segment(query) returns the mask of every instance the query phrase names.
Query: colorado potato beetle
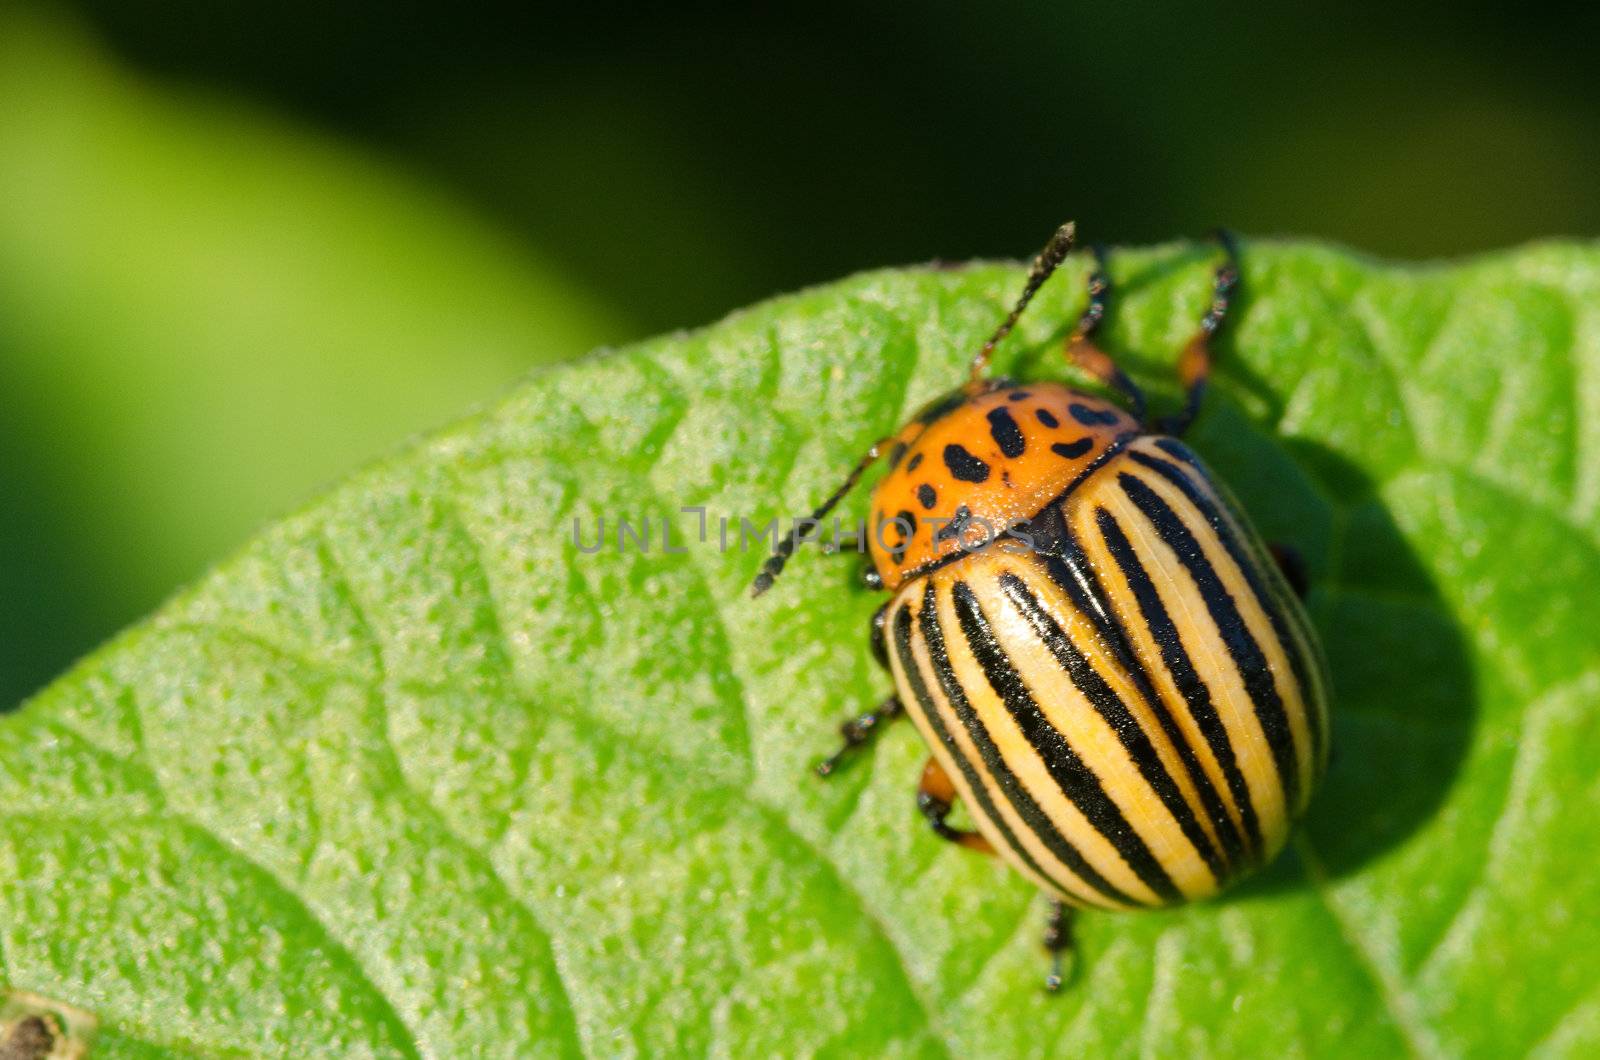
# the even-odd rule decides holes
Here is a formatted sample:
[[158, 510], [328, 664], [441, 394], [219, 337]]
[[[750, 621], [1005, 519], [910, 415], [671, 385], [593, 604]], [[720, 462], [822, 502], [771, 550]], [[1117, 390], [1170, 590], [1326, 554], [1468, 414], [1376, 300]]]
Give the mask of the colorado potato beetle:
[[[868, 582], [893, 594], [872, 619], [873, 649], [892, 674], [896, 692], [874, 710], [843, 724], [844, 748], [817, 768], [825, 776], [888, 721], [908, 713], [930, 749], [916, 803], [937, 836], [1003, 859], [1053, 899], [1046, 946], [1055, 956], [1047, 986], [1058, 988], [1071, 908], [1123, 910], [1168, 905], [1212, 896], [1279, 853], [1326, 766], [1329, 750], [1328, 686], [1319, 646], [1285, 569], [1201, 460], [1179, 440], [1199, 409], [1211, 365], [1211, 340], [1224, 322], [1239, 279], [1236, 247], [1224, 233], [1210, 307], [1177, 361], [1187, 400], [1177, 415], [1151, 422], [1141, 390], [1093, 340], [1111, 295], [1103, 251], [1095, 247], [1086, 308], [1064, 347], [1068, 359], [1127, 405], [1054, 382], [1021, 384], [987, 375], [992, 353], [1072, 248], [1075, 227], [1068, 223], [1036, 258], [1016, 305], [973, 359], [969, 381], [872, 447], [812, 518], [815, 527], [880, 458], [890, 466], [872, 493]], [[806, 534], [798, 524], [761, 567], [752, 593], [767, 590]], [[957, 798], [967, 807], [975, 831], [946, 823]]]

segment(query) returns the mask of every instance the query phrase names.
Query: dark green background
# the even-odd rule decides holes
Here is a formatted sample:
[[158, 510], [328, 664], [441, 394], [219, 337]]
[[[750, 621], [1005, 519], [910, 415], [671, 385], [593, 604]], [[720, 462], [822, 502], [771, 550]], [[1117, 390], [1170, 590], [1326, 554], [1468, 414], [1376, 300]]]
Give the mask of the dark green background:
[[[30, 10], [142, 91], [211, 108], [192, 126], [223, 155], [242, 126], [295, 130], [422, 187], [552, 267], [579, 323], [558, 330], [568, 344], [615, 341], [706, 321], [763, 296], [876, 265], [1027, 253], [1069, 215], [1093, 238], [1136, 244], [1197, 235], [1219, 222], [1253, 234], [1303, 234], [1406, 260], [1455, 255], [1552, 235], [1590, 235], [1600, 229], [1600, 87], [1592, 68], [1600, 16], [1554, 19], [1527, 6], [1235, 5], [1212, 11], [1169, 5], [810, 5], [760, 12], [460, 5], [94, 1]], [[0, 705], [13, 703], [229, 549], [265, 518], [296, 505], [331, 476], [511, 380], [523, 366], [578, 348], [474, 360], [457, 394], [442, 395], [426, 371], [385, 393], [381, 424], [320, 444], [316, 465], [268, 447], [234, 477], [264, 484], [247, 495], [213, 488], [163, 495], [150, 469], [125, 453], [185, 454], [229, 443], [202, 418], [152, 416], [130, 429], [72, 430], [57, 412], [98, 368], [28, 327], [0, 323]], [[295, 359], [251, 357], [250, 414], [285, 437], [371, 404], [359, 383], [336, 393], [297, 388]], [[139, 342], [121, 396], [159, 408], [163, 372], [138, 372]], [[102, 238], [128, 241], [102, 250], [137, 275], [150, 244], [113, 225]], [[212, 371], [219, 393], [241, 369], [222, 352], [183, 367], [189, 385]], [[114, 175], [122, 187], [160, 192], [172, 171], [131, 168]], [[7, 307], [27, 318], [30, 290], [16, 275], [0, 280]], [[132, 539], [116, 513], [141, 504], [164, 510], [139, 521], [149, 539]], [[197, 254], [228, 244], [228, 231], [197, 234]], [[476, 352], [442, 346], [438, 374]], [[27, 269], [26, 250], [0, 245], [8, 270]], [[225, 346], [232, 302], [210, 307]], [[92, 316], [103, 293], [86, 289], [81, 312]], [[62, 78], [48, 63], [17, 77]], [[414, 220], [399, 209], [391, 222], [402, 233]], [[219, 425], [238, 413], [219, 402]]]

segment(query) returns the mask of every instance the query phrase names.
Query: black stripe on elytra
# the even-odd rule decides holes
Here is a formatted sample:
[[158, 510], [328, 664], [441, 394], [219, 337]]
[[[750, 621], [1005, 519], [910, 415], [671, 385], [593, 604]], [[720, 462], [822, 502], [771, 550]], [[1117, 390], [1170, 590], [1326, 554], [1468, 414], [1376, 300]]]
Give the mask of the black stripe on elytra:
[[943, 453], [943, 460], [953, 477], [960, 481], [975, 483], [982, 483], [990, 477], [990, 467], [986, 462], [970, 453], [965, 447], [957, 443], [952, 443], [945, 446]]
[[1129, 585], [1146, 625], [1161, 654], [1163, 662], [1220, 767], [1239, 815], [1253, 857], [1260, 858], [1262, 841], [1258, 820], [1248, 787], [1240, 769], [1228, 735], [1211, 700], [1209, 689], [1198, 673], [1157, 590], [1115, 517], [1104, 508], [1096, 508], [1096, 522], [1106, 548]]
[[934, 487], [926, 482], [917, 487], [916, 494], [920, 505], [926, 510], [931, 510], [937, 502], [937, 493]]
[[[1295, 626], [1300, 632], [1304, 648], [1315, 654], [1315, 645], [1311, 631], [1300, 614], [1298, 602], [1294, 601], [1292, 591], [1281, 579], [1274, 579], [1277, 597], [1284, 612], [1295, 616]], [[1209, 474], [1192, 452], [1175, 438], [1155, 437], [1154, 441], [1156, 445], [1179, 462], [1188, 466], [1204, 481], [1212, 483]], [[1326, 700], [1319, 696], [1316, 702], [1319, 724], [1312, 726], [1317, 747], [1325, 754], [1327, 749], [1321, 746], [1326, 725]], [[1258, 542], [1251, 540], [1250, 544], [1260, 564], [1276, 566], [1276, 561], [1262, 550]], [[1305, 659], [1302, 655], [1302, 660], [1307, 669], [1320, 674], [1322, 665], [1315, 658]], [[1318, 677], [1319, 688], [1327, 683]], [[1213, 492], [1219, 492], [1213, 483]]]
[[1164, 764], [1145, 730], [1101, 674], [1068, 637], [1023, 580], [1009, 571], [1000, 575], [1001, 590], [1050, 651], [1071, 682], [1112, 730], [1140, 773], [1208, 867], [1219, 886], [1228, 873], [1219, 854]]
[[[976, 662], [1033, 750], [1037, 753], [1060, 791], [1111, 845], [1145, 885], [1165, 902], [1182, 901], [1182, 894], [1141, 837], [1132, 829], [1118, 805], [1106, 794], [1099, 779], [1058, 730], [1049, 723], [996, 638], [968, 583], [957, 581], [951, 589], [960, 629]], [[1057, 831], [1046, 820], [1045, 827]]]
[[1093, 440], [1089, 437], [1084, 437], [1068, 443], [1059, 442], [1051, 444], [1051, 450], [1058, 455], [1068, 459], [1077, 459], [1086, 454], [1093, 447]]
[[[923, 678], [911, 645], [912, 619], [910, 603], [906, 602], [896, 613], [894, 621], [894, 641], [901, 672], [925, 721], [961, 771], [977, 804], [975, 809], [994, 824], [1004, 841], [1026, 866], [1044, 879], [1052, 878], [1036, 862], [1025, 847], [1019, 843], [1006, 821], [998, 812], [976, 768], [953, 739]], [[931, 614], [934, 606], [931, 583], [923, 598], [923, 614]], [[938, 657], [929, 641], [930, 654], [938, 667]]]
[[[1262, 564], [1272, 561], [1252, 542], [1241, 541], [1234, 529], [1234, 524], [1196, 484], [1183, 468], [1140, 451], [1131, 450], [1129, 454], [1132, 459], [1160, 475], [1179, 489], [1217, 534], [1228, 554], [1240, 571], [1268, 620], [1287, 657], [1308, 711], [1307, 726], [1310, 737], [1312, 763], [1321, 762], [1323, 737], [1319, 718], [1308, 715], [1315, 710], [1316, 689], [1310, 663], [1302, 649], [1302, 638], [1309, 635], [1284, 604], [1281, 592], [1262, 572]], [[1194, 460], [1179, 457], [1204, 480], [1205, 473]], [[1173, 454], [1172, 448], [1162, 444], [1164, 450]]]
[[1244, 863], [1243, 839], [1219, 792], [1199, 760], [1196, 750], [1179, 726], [1111, 604], [1102, 584], [1071, 529], [1065, 527], [1060, 556], [1045, 556], [1045, 569], [1052, 581], [1063, 589], [1074, 608], [1090, 621], [1102, 641], [1133, 681], [1146, 705], [1158, 721], [1169, 742], [1176, 751], [1222, 845], [1229, 867]]
[[[1094, 890], [1115, 902], [1131, 905], [1141, 904], [1104, 878], [1054, 825], [1016, 777], [968, 700], [950, 661], [941, 624], [936, 613], [934, 588], [930, 581], [919, 616], [920, 627], [944, 693], [980, 754], [987, 771], [996, 781], [1021, 819], [1053, 855]], [[1041, 873], [1047, 880], [1052, 878], [1048, 873]], [[993, 805], [985, 808], [993, 815]], [[1021, 850], [1012, 838], [1013, 848]]]
[[1121, 472], [1117, 479], [1122, 489], [1180, 561], [1194, 583], [1248, 693], [1276, 765], [1284, 795], [1286, 811], [1292, 814], [1298, 805], [1300, 778], [1288, 717], [1264, 654], [1247, 628], [1235, 602], [1191, 531], [1178, 514], [1146, 483], [1133, 473]]
[[1059, 426], [1059, 420], [1048, 409], [1040, 408], [1035, 411], [1036, 416], [1043, 425], [1048, 428], [1053, 429]]
[[1026, 450], [1026, 440], [1016, 420], [1005, 406], [993, 408], [987, 415], [991, 436], [1005, 457], [1014, 458], [1021, 456]]

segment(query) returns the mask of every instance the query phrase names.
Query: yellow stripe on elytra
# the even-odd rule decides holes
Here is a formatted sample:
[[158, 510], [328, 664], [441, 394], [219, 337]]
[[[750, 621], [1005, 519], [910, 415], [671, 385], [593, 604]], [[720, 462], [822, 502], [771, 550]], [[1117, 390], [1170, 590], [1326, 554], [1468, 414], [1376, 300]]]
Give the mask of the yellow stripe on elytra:
[[1166, 502], [1188, 527], [1231, 597], [1250, 635], [1262, 650], [1288, 719], [1301, 781], [1299, 793], [1302, 805], [1310, 792], [1315, 772], [1304, 690], [1300, 686], [1285, 649], [1244, 576], [1213, 529], [1177, 488], [1159, 474], [1139, 468], [1131, 470]]
[[1081, 496], [1069, 515], [1073, 522], [1072, 529], [1090, 565], [1098, 572], [1111, 609], [1125, 618], [1125, 629], [1156, 690], [1200, 764], [1205, 775], [1219, 795], [1236, 829], [1243, 835], [1245, 829], [1241, 809], [1233, 797], [1224, 767], [1202, 731], [1172, 673], [1167, 667], [1153, 633], [1143, 620], [1136, 600], [1118, 565], [1104, 546], [1094, 522], [1094, 508], [1099, 495], [1098, 491]]
[[[1096, 657], [1094, 632], [1087, 621], [1066, 603], [1060, 590], [1032, 564], [999, 562], [981, 576], [967, 579], [991, 615], [992, 625], [1014, 667], [1047, 720], [1099, 778], [1100, 784], [1178, 887], [1189, 898], [1214, 893], [1219, 883], [1176, 819], [1140, 771], [1115, 730], [1079, 690], [1050, 649], [1000, 591], [996, 578], [1002, 569], [1022, 579], [1066, 635], [1092, 663], [1109, 686], [1126, 697], [1123, 702], [1136, 719], [1137, 696], [1115, 670]], [[1167, 742], [1158, 727], [1144, 729], [1154, 748]], [[1205, 815], [1196, 797], [1189, 803], [1197, 818]], [[1182, 768], [1174, 761], [1168, 767], [1169, 773]]]
[[[1124, 908], [1091, 888], [1057, 861], [1042, 845], [1009, 804], [1009, 800], [988, 769], [944, 691], [919, 622], [920, 604], [907, 603], [913, 615], [910, 645], [916, 666], [930, 699], [958, 754], [971, 764], [991, 804], [1006, 827], [1040, 867], [1057, 876], [1053, 881], [1034, 872], [1009, 844], [998, 824], [987, 817], [962, 771], [933, 728], [922, 717], [918, 706], [911, 713], [925, 741], [949, 776], [974, 823], [997, 852], [1011, 866], [1045, 890], [1060, 894], [1077, 905], [1113, 909]], [[917, 703], [907, 682], [900, 681], [899, 688], [907, 703]], [[921, 597], [922, 583], [918, 582], [916, 591], [908, 591], [908, 596]]]
[[[1030, 795], [1057, 830], [1107, 882], [1135, 900], [1158, 905], [1161, 900], [1121, 857], [1114, 844], [1075, 806], [1052, 777], [1044, 760], [1029, 742], [990, 683], [962, 635], [949, 586], [955, 579], [949, 575], [939, 578], [938, 615], [944, 631], [948, 656], [970, 703], [1020, 785]], [[1046, 849], [1041, 856], [1054, 865], [1062, 864]]]
[[1252, 700], [1202, 596], [1180, 562], [1138, 508], [1114, 484], [1098, 491], [1097, 499], [1118, 520], [1142, 562], [1199, 673], [1205, 678], [1216, 711], [1228, 736], [1256, 812], [1266, 851], [1276, 850], [1287, 836], [1289, 817], [1282, 782]]
[[1310, 687], [1301, 690], [1303, 699], [1310, 707], [1309, 723], [1317, 730], [1321, 753], [1315, 770], [1302, 786], [1302, 810], [1314, 791], [1315, 781], [1326, 768], [1331, 740], [1329, 709], [1329, 689], [1321, 650], [1302, 607], [1276, 568], [1276, 563], [1254, 533], [1245, 526], [1237, 504], [1225, 485], [1204, 474], [1195, 474], [1190, 477], [1216, 507], [1234, 536], [1261, 567], [1261, 575], [1266, 587], [1274, 596], [1305, 668]]

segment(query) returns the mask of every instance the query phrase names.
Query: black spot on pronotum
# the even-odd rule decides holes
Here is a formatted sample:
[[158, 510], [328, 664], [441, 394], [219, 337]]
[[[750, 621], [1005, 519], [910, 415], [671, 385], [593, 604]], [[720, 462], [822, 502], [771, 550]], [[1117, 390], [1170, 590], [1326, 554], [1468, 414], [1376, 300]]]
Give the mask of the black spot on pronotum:
[[915, 472], [923, 460], [923, 454], [919, 452], [913, 454], [905, 469], [909, 472]]
[[1036, 409], [1036, 415], [1038, 419], [1045, 427], [1053, 429], [1059, 426], [1059, 421], [1056, 416], [1048, 410], [1043, 408]]
[[1018, 390], [1011, 392], [1008, 396], [1008, 400], [1014, 402], [1025, 400], [1030, 396], [1030, 392], [1023, 390]]
[[943, 459], [952, 476], [960, 481], [975, 483], [985, 482], [990, 476], [990, 467], [986, 462], [974, 456], [962, 445], [953, 443], [946, 446], [943, 453]]
[[935, 505], [937, 501], [937, 494], [935, 489], [930, 485], [925, 483], [918, 486], [916, 491], [918, 500], [924, 509], [931, 510]]
[[958, 540], [970, 524], [972, 519], [972, 513], [966, 505], [959, 506], [951, 520], [937, 531], [935, 535], [935, 542], [941, 542], [952, 540]]
[[907, 447], [906, 443], [897, 441], [891, 448], [889, 456], [889, 467], [892, 468], [898, 465], [900, 460], [905, 454]]
[[896, 542], [890, 549], [891, 555], [896, 563], [900, 563], [903, 559], [915, 534], [916, 526], [916, 520], [911, 512], [903, 510], [897, 514], [890, 524], [895, 528], [897, 536]]
[[998, 406], [987, 414], [991, 435], [1004, 456], [1008, 458], [1017, 458], [1025, 452], [1026, 441], [1016, 421], [1007, 408]]
[[1086, 454], [1093, 446], [1092, 438], [1084, 437], [1069, 443], [1055, 443], [1051, 446], [1052, 452], [1069, 459], [1077, 459]]
[[1110, 410], [1100, 411], [1080, 403], [1074, 402], [1069, 405], [1069, 412], [1076, 421], [1085, 426], [1112, 425], [1116, 424], [1120, 418], [1116, 413]]

